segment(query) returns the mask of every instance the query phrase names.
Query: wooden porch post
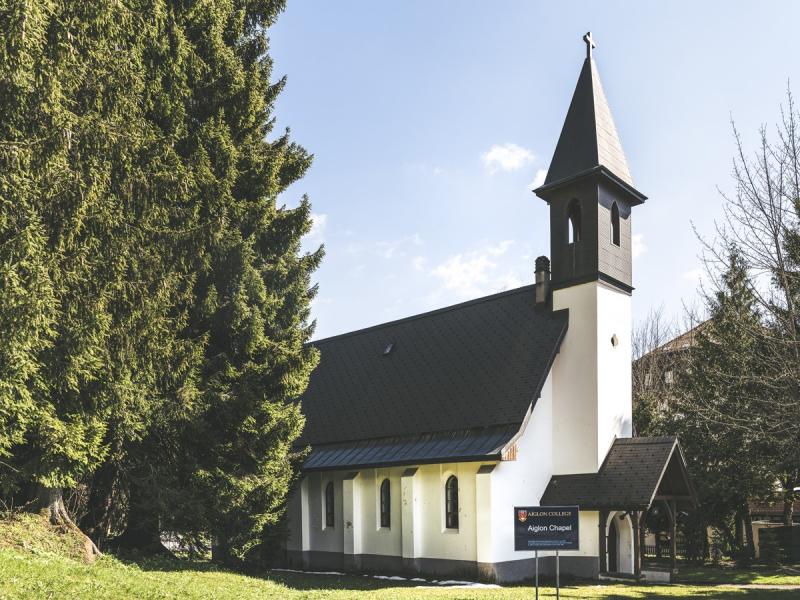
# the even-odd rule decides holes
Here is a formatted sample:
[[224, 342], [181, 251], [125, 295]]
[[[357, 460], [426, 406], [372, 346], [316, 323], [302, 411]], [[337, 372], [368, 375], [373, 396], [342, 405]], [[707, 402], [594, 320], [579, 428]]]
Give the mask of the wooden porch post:
[[607, 540], [606, 525], [608, 518], [609, 510], [601, 510], [599, 513], [599, 573], [606, 573], [608, 569], [607, 552]]
[[633, 542], [634, 546], [633, 550], [634, 558], [634, 575], [638, 578], [641, 574], [641, 555], [642, 553], [640, 531], [640, 513], [637, 511], [632, 511], [630, 514], [631, 521], [633, 526]]
[[645, 545], [645, 528], [646, 520], [649, 508], [641, 512], [639, 518], [639, 538], [640, 558], [639, 563], [641, 571], [644, 567]]
[[670, 528], [671, 529], [670, 536], [670, 553], [671, 569], [672, 573], [675, 573], [677, 569], [676, 559], [677, 547], [676, 533], [677, 529], [676, 523], [677, 519], [677, 508], [675, 499], [669, 502], [671, 515]]

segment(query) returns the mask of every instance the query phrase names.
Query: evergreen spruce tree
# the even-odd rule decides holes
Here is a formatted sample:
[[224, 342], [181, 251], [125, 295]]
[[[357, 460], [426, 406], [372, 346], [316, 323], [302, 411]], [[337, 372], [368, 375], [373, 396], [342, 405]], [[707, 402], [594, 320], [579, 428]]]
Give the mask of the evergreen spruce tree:
[[293, 401], [304, 389], [316, 357], [305, 344], [312, 332], [306, 321], [313, 292], [308, 279], [321, 258], [321, 251], [308, 255], [300, 255], [300, 237], [311, 228], [309, 205], [305, 199], [295, 210], [277, 206], [276, 198], [305, 173], [311, 157], [284, 134], [272, 142], [267, 139], [272, 129], [272, 104], [285, 82], [270, 83], [271, 65], [263, 32], [282, 10], [283, 3], [242, 3], [207, 5], [185, 15], [187, 41], [193, 49], [194, 114], [205, 117], [195, 137], [197, 162], [212, 193], [202, 193], [204, 214], [215, 215], [215, 229], [203, 231], [190, 338], [207, 337], [202, 376], [203, 417], [197, 420], [186, 445], [194, 449], [195, 468], [192, 488], [203, 501], [203, 509], [193, 513], [213, 537], [215, 558], [225, 561], [243, 556], [260, 541], [264, 529], [279, 519], [293, 474], [288, 454], [303, 425], [299, 406]]
[[[16, 411], [16, 422], [3, 410], [12, 447], [9, 468], [23, 500], [33, 495], [54, 521], [72, 523], [63, 506], [62, 490], [90, 480], [97, 467], [112, 483], [126, 444], [145, 436], [155, 415], [163, 419], [165, 401], [191, 398], [191, 377], [200, 355], [196, 348], [173, 334], [186, 324], [171, 308], [192, 289], [183, 268], [175, 268], [175, 238], [170, 228], [183, 217], [181, 166], [164, 149], [171, 144], [144, 115], [149, 80], [145, 50], [153, 39], [153, 29], [143, 15], [152, 15], [151, 6], [100, 2], [87, 4], [14, 4], [3, 28], [9, 39], [2, 64], [3, 151], [3, 202], [0, 222], [10, 241], [1, 252], [7, 252], [7, 285], [0, 293], [0, 313], [4, 336], [20, 328], [19, 344], [5, 347], [9, 360], [2, 354], [3, 407], [9, 400]], [[99, 486], [91, 487], [95, 508], [106, 500]]]
[[6, 343], [0, 352], [0, 454], [4, 495], [15, 486], [21, 499], [34, 497], [56, 522], [72, 524], [62, 498], [63, 490], [85, 484], [89, 492], [83, 525], [100, 540], [124, 510], [127, 526], [117, 545], [158, 549], [164, 529], [215, 541], [215, 554], [225, 560], [246, 555], [279, 518], [295, 470], [289, 456], [304, 421], [295, 399], [304, 388], [317, 357], [305, 344], [309, 337], [310, 276], [323, 253], [301, 254], [300, 238], [311, 226], [308, 200], [293, 209], [277, 205], [277, 198], [308, 169], [312, 158], [285, 133], [272, 140], [272, 106], [285, 81], [272, 82], [265, 32], [283, 8], [283, 2], [209, 2], [191, 6], [164, 0], [143, 0], [131, 3], [11, 3], [0, 12], [5, 40], [0, 52], [0, 279], [0, 324]]
[[47, 18], [43, 10], [32, 7], [29, 11], [0, 11], [4, 41], [0, 48], [0, 334], [2, 338], [0, 345], [0, 494], [9, 498], [19, 481], [19, 469], [12, 464], [12, 448], [23, 441], [35, 418], [37, 399], [42, 390], [40, 353], [49, 345], [53, 328], [55, 299], [48, 271], [47, 238], [36, 200], [44, 193], [40, 174], [48, 169], [61, 143], [38, 117], [37, 109], [55, 82], [37, 82], [37, 69], [42, 61]]
[[764, 374], [763, 326], [745, 266], [736, 248], [731, 246], [727, 268], [721, 278], [719, 289], [707, 298], [710, 320], [696, 332], [696, 345], [691, 348], [687, 368], [678, 376], [675, 405], [666, 418], [665, 429], [678, 434], [685, 449], [690, 471], [700, 499], [700, 511], [707, 525], [712, 525], [727, 533], [729, 543], [742, 557], [753, 556], [752, 529], [748, 536], [749, 548], [743, 549], [732, 527], [731, 515], [751, 525], [748, 500], [768, 495], [774, 481], [771, 475], [769, 449], [764, 436], [757, 433], [759, 422], [765, 419], [758, 409], [765, 390], [761, 382]]
[[[25, 171], [12, 176], [5, 190], [19, 197], [30, 228], [42, 233], [36, 244], [41, 266], [47, 271], [48, 294], [32, 290], [50, 320], [44, 328], [40, 317], [29, 323], [47, 343], [38, 347], [36, 385], [28, 385], [30, 396], [28, 425], [21, 438], [18, 434], [13, 451], [14, 472], [55, 522], [72, 523], [62, 504], [62, 488], [74, 486], [82, 475], [92, 470], [104, 457], [105, 412], [108, 406], [101, 375], [109, 363], [107, 341], [111, 323], [109, 304], [120, 284], [120, 262], [121, 206], [113, 194], [112, 164], [119, 134], [128, 135], [123, 94], [132, 75], [128, 62], [115, 56], [127, 28], [124, 11], [114, 7], [16, 3], [3, 13], [9, 19], [4, 30], [10, 35], [3, 61], [3, 108], [14, 116], [4, 132], [5, 147], [30, 147], [26, 161], [11, 166]], [[17, 207], [4, 206], [4, 220]]]
[[270, 83], [271, 66], [264, 33], [283, 8], [283, 3], [221, 2], [188, 7], [178, 3], [165, 3], [156, 39], [166, 41], [148, 50], [160, 91], [148, 105], [148, 116], [172, 142], [185, 176], [181, 203], [187, 214], [178, 229], [175, 253], [186, 278], [192, 277], [191, 297], [176, 301], [173, 313], [186, 324], [176, 331], [178, 339], [202, 351], [191, 409], [174, 418], [158, 419], [141, 441], [126, 452], [126, 473], [130, 507], [127, 529], [115, 544], [158, 551], [160, 530], [168, 529], [188, 537], [213, 538], [216, 557], [225, 560], [242, 557], [260, 541], [265, 528], [279, 520], [294, 471], [289, 457], [292, 443], [302, 428], [302, 415], [294, 400], [303, 390], [315, 361], [314, 352], [304, 345], [311, 333], [307, 315], [314, 292], [309, 279], [323, 253], [300, 254], [300, 237], [310, 229], [310, 207], [305, 199], [293, 210], [277, 204], [277, 197], [306, 172], [312, 158], [285, 133], [271, 141], [273, 103], [285, 82]]

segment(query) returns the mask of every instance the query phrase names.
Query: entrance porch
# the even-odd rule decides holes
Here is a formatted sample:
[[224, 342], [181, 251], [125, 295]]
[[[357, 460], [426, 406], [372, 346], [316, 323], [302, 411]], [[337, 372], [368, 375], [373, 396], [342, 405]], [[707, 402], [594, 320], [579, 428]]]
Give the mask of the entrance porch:
[[[676, 554], [677, 519], [681, 511], [695, 506], [695, 495], [687, 474], [685, 460], [676, 437], [659, 437], [655, 438], [629, 438], [616, 440], [598, 473], [553, 476], [542, 498], [541, 505], [577, 505], [583, 510], [598, 510], [599, 544], [598, 553], [600, 579], [642, 579], [650, 581], [670, 581], [677, 571]], [[644, 523], [647, 513], [655, 506], [661, 506], [669, 520], [669, 569], [649, 568], [644, 564]]]

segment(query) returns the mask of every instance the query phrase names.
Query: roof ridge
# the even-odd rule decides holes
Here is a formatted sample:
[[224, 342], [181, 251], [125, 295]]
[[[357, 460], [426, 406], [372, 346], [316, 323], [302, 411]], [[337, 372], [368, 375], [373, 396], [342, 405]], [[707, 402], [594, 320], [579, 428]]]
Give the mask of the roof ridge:
[[[464, 308], [468, 306], [475, 305], [502, 297], [533, 290], [536, 284], [529, 284], [520, 287], [465, 301], [455, 304], [408, 316], [335, 335], [310, 341], [307, 345], [314, 345], [366, 333], [382, 328], [432, 316]], [[561, 311], [553, 311], [554, 314]]]
[[671, 435], [666, 435], [664, 436], [646, 436], [638, 437], [616, 438], [614, 443], [619, 443], [628, 444], [632, 443], [641, 444], [671, 443], [677, 440], [677, 436]]

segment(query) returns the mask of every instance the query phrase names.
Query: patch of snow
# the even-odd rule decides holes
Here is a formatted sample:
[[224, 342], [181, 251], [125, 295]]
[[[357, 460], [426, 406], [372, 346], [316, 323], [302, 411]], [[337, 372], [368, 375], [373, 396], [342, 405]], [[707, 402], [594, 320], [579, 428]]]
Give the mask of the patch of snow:
[[496, 584], [487, 584], [476, 582], [453, 580], [447, 580], [443, 581], [439, 581], [438, 584], [439, 586], [443, 586], [459, 588], [499, 588], [500, 586]]
[[328, 575], [343, 576], [346, 574], [342, 572], [330, 571], [307, 571], [292, 569], [273, 568], [272, 571], [280, 572], [284, 572], [297, 573], [309, 575]]
[[[385, 575], [377, 575], [363, 574], [363, 577], [370, 577], [374, 579], [390, 581], [409, 581], [417, 583], [432, 584], [416, 586], [421, 588], [444, 587], [457, 589], [462, 588], [500, 588], [500, 585], [457, 580], [428, 580], [419, 577], [409, 578], [396, 575], [389, 576]], [[309, 575], [346, 576], [346, 573], [334, 571], [306, 571], [295, 569], [276, 568], [271, 571], [294, 573]]]

